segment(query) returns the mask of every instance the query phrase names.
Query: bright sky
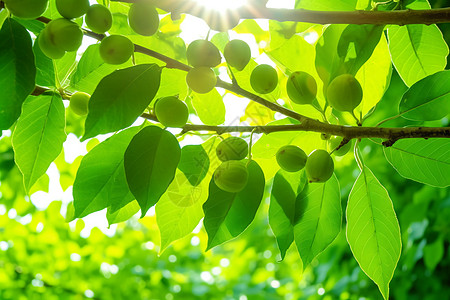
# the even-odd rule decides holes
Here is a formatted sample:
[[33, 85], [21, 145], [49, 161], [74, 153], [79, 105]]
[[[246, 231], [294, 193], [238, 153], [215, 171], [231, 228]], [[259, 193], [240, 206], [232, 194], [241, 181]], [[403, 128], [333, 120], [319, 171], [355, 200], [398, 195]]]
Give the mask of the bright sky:
[[[31, 200], [34, 205], [40, 209], [45, 209], [53, 200], [62, 200], [64, 204], [62, 214], [65, 215], [65, 206], [73, 200], [72, 193], [72, 187], [63, 192], [59, 184], [59, 173], [54, 163], [52, 163], [47, 173], [50, 179], [49, 193], [41, 192], [37, 192], [31, 196]], [[181, 27], [182, 29], [181, 37], [188, 43], [197, 39], [204, 39], [208, 33], [209, 28], [205, 21], [201, 19], [187, 15]], [[227, 113], [225, 124], [229, 124], [234, 123], [237, 118], [242, 115], [248, 103], [248, 100], [227, 94], [224, 98]], [[92, 227], [97, 227], [107, 234], [111, 235], [115, 233], [116, 224], [109, 229], [106, 219], [106, 210], [91, 214], [84, 218], [86, 226], [81, 235], [88, 236]], [[64, 144], [64, 149], [67, 162], [71, 163], [77, 156], [86, 154], [86, 142], [81, 143], [74, 135], [70, 134]], [[238, 38], [247, 42], [252, 47], [252, 55], [258, 63], [264, 63], [273, 64], [267, 56], [263, 55], [259, 55], [259, 50], [252, 35], [248, 34], [237, 34], [232, 31], [228, 31], [231, 39]], [[200, 5], [204, 5], [219, 10], [232, 9], [238, 7], [245, 2], [242, 0], [196, 0]], [[293, 8], [296, 0], [271, 0], [267, 3], [267, 7], [278, 8]], [[79, 51], [80, 55], [89, 45], [95, 41], [91, 39], [85, 39], [83, 44]], [[257, 20], [258, 24], [265, 30], [268, 30], [268, 20]], [[226, 70], [226, 68], [220, 68], [220, 77], [225, 80], [229, 80]], [[195, 136], [189, 142], [185, 138], [185, 142], [199, 143]], [[154, 215], [154, 209], [150, 209], [147, 215]], [[98, 3], [94, 0], [90, 0], [91, 4]], [[6, 130], [5, 135], [11, 135]], [[220, 90], [218, 91], [222, 94], [225, 92]], [[72, 221], [71, 226], [76, 225]]]

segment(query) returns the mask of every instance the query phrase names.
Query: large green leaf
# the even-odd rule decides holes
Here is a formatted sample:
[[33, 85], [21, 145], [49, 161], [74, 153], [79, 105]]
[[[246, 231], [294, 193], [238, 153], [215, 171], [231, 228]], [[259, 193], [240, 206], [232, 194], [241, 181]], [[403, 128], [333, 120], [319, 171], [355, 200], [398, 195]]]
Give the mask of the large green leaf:
[[112, 212], [109, 207], [107, 211], [106, 217], [108, 221], [108, 224], [111, 225], [117, 223], [123, 222], [129, 219], [133, 216], [138, 212], [140, 208], [138, 203], [135, 199], [123, 207], [116, 211]]
[[160, 81], [161, 67], [155, 64], [143, 64], [124, 69], [115, 71], [101, 80], [91, 97], [89, 103], [89, 112], [86, 119], [85, 126], [85, 133], [82, 140], [101, 134], [107, 133], [119, 130], [131, 125], [149, 105], [158, 91]]
[[250, 225], [254, 218], [263, 197], [265, 184], [264, 174], [258, 164], [254, 161], [250, 161], [247, 167], [249, 175], [247, 184], [242, 191], [236, 193], [232, 193], [221, 190], [215, 183], [213, 179], [210, 180], [208, 198], [203, 207], [205, 216], [204, 221], [204, 225], [208, 235], [208, 241], [207, 250], [225, 242], [239, 235]]
[[87, 93], [92, 94], [103, 77], [120, 68], [126, 66], [131, 66], [130, 62], [118, 66], [105, 63], [101, 57], [99, 51], [99, 44], [95, 44], [89, 46], [85, 51], [79, 61], [77, 67], [70, 80], [70, 85], [76, 89]]
[[392, 202], [386, 190], [368, 168], [364, 167], [354, 184], [349, 196], [346, 213], [347, 221], [347, 239], [353, 254], [362, 269], [378, 286], [385, 300], [389, 298], [389, 283], [392, 277], [400, 256], [401, 250], [401, 240], [399, 224], [394, 210]]
[[174, 135], [167, 131], [155, 126], [149, 126], [142, 129], [139, 133], [134, 136], [125, 152], [124, 160], [126, 177], [130, 189], [141, 207], [142, 217], [145, 215], [149, 208], [156, 204], [162, 195], [166, 190], [174, 178], [178, 163], [179, 163], [181, 153], [180, 146]]
[[425, 120], [429, 121], [441, 119], [450, 113], [450, 70], [445, 70], [426, 77], [412, 85], [410, 89], [405, 92], [399, 105], [399, 112], [403, 118], [420, 121]]
[[302, 206], [304, 204], [298, 196], [307, 184], [307, 180], [304, 172], [303, 171], [292, 173], [281, 170], [275, 175], [272, 187], [269, 210], [269, 224], [276, 238], [279, 250], [281, 255], [281, 259], [284, 259], [287, 250], [294, 240], [294, 226], [301, 216]]
[[337, 48], [338, 54], [342, 58], [347, 73], [355, 75], [361, 67], [371, 56], [375, 48], [378, 44], [382, 35], [384, 28], [382, 25], [359, 25], [349, 24], [344, 30], [339, 40]]
[[[161, 245], [160, 252], [164, 251], [172, 242], [185, 236], [192, 232], [204, 216], [202, 206], [208, 197], [208, 186], [212, 173], [211, 158], [216, 156], [214, 149], [216, 145], [220, 142], [220, 139], [213, 137], [204, 142], [201, 146], [207, 156], [202, 159], [195, 160], [195, 170], [206, 170], [206, 177], [203, 178], [198, 176], [198, 172], [190, 173], [181, 171], [180, 167], [183, 163], [186, 172], [189, 168], [189, 164], [186, 163], [186, 146], [182, 149], [179, 167], [174, 179], [155, 207], [157, 224], [160, 231], [161, 241]], [[196, 152], [202, 152], [195, 148], [187, 148], [196, 150]]]
[[406, 85], [410, 86], [421, 79], [427, 76], [444, 69], [447, 61], [446, 58], [449, 52], [448, 47], [439, 29], [436, 25], [411, 24], [403, 26], [392, 26], [388, 29], [389, 47], [393, 63]]
[[61, 98], [59, 94], [44, 94], [37, 97], [33, 96], [29, 96], [23, 105], [23, 110], [14, 132], [12, 141], [15, 153], [15, 160], [24, 177], [24, 186], [28, 192], [33, 185], [47, 170], [52, 161], [59, 155], [66, 137], [64, 130], [65, 124], [65, 109]]
[[339, 182], [334, 174], [326, 183], [317, 183], [307, 184], [304, 189], [298, 197], [302, 203], [302, 208], [299, 219], [294, 227], [294, 237], [296, 245], [303, 263], [303, 269], [319, 254], [329, 246], [339, 233], [342, 221], [342, 213], [340, 197], [340, 191]]
[[202, 145], [187, 145], [181, 149], [181, 156], [179, 164], [178, 169], [184, 173], [187, 179], [191, 185], [195, 186], [199, 184], [206, 176], [210, 166], [210, 161], [207, 153]]
[[22, 104], [35, 87], [35, 81], [36, 71], [34, 55], [32, 49], [32, 43], [30, 35], [26, 29], [16, 21], [8, 17], [4, 22], [0, 31], [0, 85], [1, 89], [0, 96], [0, 130], [8, 129], [17, 119], [20, 116]]
[[198, 115], [203, 124], [208, 125], [219, 125], [225, 122], [225, 106], [222, 97], [215, 88], [208, 93], [204, 94], [200, 94], [193, 92], [192, 100], [192, 104]]
[[99, 144], [84, 156], [81, 162], [77, 172], [73, 187], [73, 191], [75, 212], [75, 217], [80, 218], [90, 214], [90, 213], [101, 210], [110, 206], [109, 212], [113, 213], [134, 199], [128, 187], [125, 176], [124, 163], [124, 155], [125, 151], [135, 134], [139, 131], [139, 127], [133, 127], [116, 134]]
[[397, 141], [392, 147], [384, 148], [384, 152], [387, 159], [400, 175], [406, 178], [423, 183], [438, 187], [445, 187], [450, 186], [450, 144], [448, 140], [444, 139], [405, 139]]

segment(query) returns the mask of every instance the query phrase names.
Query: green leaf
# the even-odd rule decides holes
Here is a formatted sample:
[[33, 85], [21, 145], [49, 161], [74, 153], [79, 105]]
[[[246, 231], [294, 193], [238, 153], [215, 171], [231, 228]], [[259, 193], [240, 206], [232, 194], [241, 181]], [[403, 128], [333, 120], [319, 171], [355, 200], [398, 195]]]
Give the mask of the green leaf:
[[124, 69], [115, 71], [101, 80], [91, 97], [89, 103], [89, 112], [86, 119], [85, 126], [85, 134], [81, 140], [85, 140], [94, 136], [119, 130], [131, 125], [149, 105], [153, 99], [159, 87], [161, 71], [161, 68], [155, 64], [143, 64]]
[[211, 92], [204, 94], [200, 94], [193, 92], [192, 103], [193, 106], [203, 124], [208, 125], [219, 125], [225, 123], [225, 108], [222, 97], [215, 88]]
[[393, 63], [399, 74], [405, 83], [410, 86], [421, 79], [427, 76], [444, 69], [447, 62], [446, 58], [449, 53], [448, 47], [439, 29], [435, 24], [431, 25], [416, 24], [401, 26], [392, 26], [388, 29], [389, 47]]
[[450, 143], [445, 139], [404, 139], [397, 141], [392, 147], [383, 148], [386, 157], [389, 162], [401, 176], [415, 181], [442, 188], [450, 186]]
[[108, 221], [109, 226], [113, 224], [114, 224], [126, 221], [136, 214], [139, 210], [140, 209], [139, 205], [137, 201], [133, 200], [123, 207], [116, 211], [115, 212], [111, 212], [109, 207], [106, 214], [106, 217]]
[[392, 202], [386, 190], [368, 168], [364, 167], [354, 184], [349, 196], [346, 213], [347, 219], [347, 239], [352, 252], [360, 267], [378, 286], [385, 300], [389, 299], [389, 283], [392, 277], [400, 256], [401, 250], [401, 240], [399, 224], [394, 210]]
[[105, 63], [101, 57], [99, 51], [99, 44], [95, 44], [89, 46], [85, 51], [79, 61], [77, 67], [70, 80], [70, 85], [74, 88], [78, 90], [83, 91], [87, 93], [92, 94], [103, 77], [104, 77], [119, 68], [126, 66], [130, 66], [132, 64], [129, 62], [118, 66]]
[[284, 259], [287, 250], [294, 240], [294, 226], [301, 215], [302, 207], [303, 203], [301, 198], [297, 197], [302, 191], [307, 183], [306, 174], [302, 171], [293, 173], [287, 172], [283, 170], [279, 170], [275, 176], [272, 187], [269, 210], [269, 224], [276, 238], [279, 250], [281, 255], [281, 259]]
[[339, 57], [343, 60], [346, 72], [355, 76], [357, 72], [371, 56], [375, 48], [378, 44], [382, 35], [384, 29], [384, 25], [358, 25], [350, 24], [343, 31], [338, 43], [337, 49]]
[[134, 199], [128, 187], [125, 175], [124, 162], [124, 154], [131, 140], [140, 129], [137, 127], [133, 127], [126, 130], [119, 132], [96, 146], [83, 157], [77, 172], [73, 187], [73, 191], [75, 212], [75, 217], [81, 218], [99, 210], [109, 207], [110, 213], [113, 213]]
[[171, 133], [156, 126], [149, 126], [142, 129], [131, 141], [125, 153], [124, 161], [126, 178], [130, 189], [141, 207], [142, 217], [145, 215], [149, 208], [156, 204], [173, 180], [180, 158], [181, 152], [179, 144], [176, 138]]
[[204, 225], [208, 235], [208, 243], [206, 251], [231, 239], [236, 237], [244, 231], [252, 222], [258, 209], [263, 197], [265, 184], [264, 174], [258, 164], [254, 161], [250, 161], [247, 167], [249, 174], [247, 184], [242, 191], [235, 193], [226, 192], [217, 187], [217, 186], [212, 178], [209, 185], [209, 192], [207, 201], [204, 203], [203, 208], [205, 214]]
[[296, 245], [303, 263], [303, 268], [310, 264], [312, 260], [330, 245], [339, 233], [342, 221], [342, 213], [340, 197], [340, 191], [339, 182], [334, 174], [326, 183], [317, 183], [307, 184], [299, 196], [302, 206], [301, 214], [298, 221], [294, 227], [294, 237]]
[[431, 271], [433, 271], [442, 259], [444, 255], [444, 243], [442, 238], [438, 238], [432, 243], [430, 243], [425, 246], [423, 250], [424, 257], [424, 261], [427, 268]]
[[[184, 237], [192, 232], [204, 216], [202, 206], [208, 197], [208, 189], [209, 179], [212, 175], [211, 164], [210, 165], [211, 158], [216, 156], [214, 149], [216, 145], [221, 141], [216, 137], [212, 137], [206, 141], [201, 145], [207, 156], [203, 161], [198, 161], [204, 165], [202, 169], [206, 169], [206, 177], [195, 185], [190, 181], [186, 174], [178, 169], [174, 179], [155, 207], [157, 224], [160, 231], [161, 241], [160, 254], [174, 241]], [[186, 146], [181, 151], [181, 159], [179, 165], [181, 167]]]
[[295, 8], [298, 9], [320, 10], [323, 11], [353, 11], [356, 5], [357, 0], [323, 0], [319, 1], [315, 0], [296, 0]]
[[412, 85], [409, 90], [405, 92], [399, 105], [399, 111], [402, 117], [406, 119], [422, 121], [423, 120], [429, 121], [441, 119], [450, 113], [450, 70], [445, 70], [426, 77]]
[[36, 84], [41, 86], [52, 87], [56, 86], [55, 81], [55, 74], [54, 70], [53, 61], [43, 53], [39, 46], [38, 40], [40, 37], [38, 36], [33, 46], [33, 51], [35, 56], [36, 70], [37, 71], [36, 76]]
[[34, 56], [32, 49], [32, 43], [30, 35], [26, 29], [16, 21], [8, 17], [4, 22], [0, 31], [0, 85], [1, 89], [0, 96], [0, 130], [8, 129], [17, 119], [20, 116], [22, 104], [35, 87], [35, 82], [36, 70]]
[[181, 156], [179, 164], [178, 169], [183, 172], [186, 177], [192, 186], [197, 186], [205, 177], [210, 167], [210, 163], [208, 155], [202, 145], [187, 145], [181, 149]]
[[15, 160], [24, 177], [24, 185], [27, 192], [33, 185], [47, 170], [52, 161], [59, 155], [66, 137], [64, 130], [65, 124], [65, 109], [61, 98], [59, 94], [44, 94], [37, 97], [31, 96], [24, 102], [22, 114], [14, 131], [12, 141], [15, 153]]

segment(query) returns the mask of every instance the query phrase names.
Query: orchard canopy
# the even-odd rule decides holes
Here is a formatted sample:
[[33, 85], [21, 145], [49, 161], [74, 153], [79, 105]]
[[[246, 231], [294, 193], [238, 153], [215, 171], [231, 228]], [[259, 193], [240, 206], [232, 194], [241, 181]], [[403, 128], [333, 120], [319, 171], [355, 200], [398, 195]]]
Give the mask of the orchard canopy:
[[433, 300], [450, 299], [450, 72], [449, 68], [450, 2], [443, 0], [162, 0], [1, 0], [0, 11], [0, 299], [358, 299]]

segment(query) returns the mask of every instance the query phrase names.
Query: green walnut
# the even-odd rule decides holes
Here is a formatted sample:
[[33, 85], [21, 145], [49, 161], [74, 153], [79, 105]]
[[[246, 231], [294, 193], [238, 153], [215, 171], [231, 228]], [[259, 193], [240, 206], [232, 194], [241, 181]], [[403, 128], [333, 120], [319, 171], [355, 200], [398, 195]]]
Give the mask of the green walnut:
[[98, 4], [93, 4], [95, 5], [90, 6], [86, 13], [85, 17], [85, 21], [87, 25], [93, 32], [101, 34], [109, 30], [112, 26], [112, 21], [113, 21], [111, 12], [108, 8], [102, 5]]
[[217, 80], [216, 76], [213, 70], [208, 67], [195, 67], [188, 72], [186, 77], [186, 81], [189, 87], [194, 91], [201, 94], [207, 93], [214, 89], [216, 84]]
[[250, 78], [250, 83], [254, 91], [260, 94], [266, 94], [272, 92], [276, 87], [278, 83], [278, 76], [276, 70], [272, 66], [265, 64], [261, 64], [256, 67], [252, 72]]
[[33, 19], [37, 18], [43, 14], [47, 8], [48, 0], [4, 0], [5, 6], [14, 16], [25, 19]]
[[231, 160], [222, 163], [215, 171], [213, 176], [215, 184], [222, 190], [228, 192], [233, 193], [237, 193], [243, 190], [247, 184], [248, 178], [248, 171], [246, 165], [243, 161]]
[[39, 35], [37, 39], [37, 41], [42, 52], [48, 57], [52, 59], [59, 59], [63, 57], [65, 53], [65, 51], [59, 48], [55, 45], [54, 44], [47, 30], [44, 28]]
[[84, 15], [87, 11], [90, 5], [89, 0], [56, 0], [56, 7], [58, 11], [64, 18], [71, 19], [80, 17]]
[[189, 115], [188, 108], [185, 103], [174, 96], [169, 96], [158, 99], [155, 104], [154, 111], [158, 120], [162, 124], [167, 127], [182, 127], [186, 124]]
[[104, 38], [101, 42], [99, 47], [100, 55], [105, 62], [109, 64], [120, 64], [124, 63], [129, 60], [132, 55], [134, 51], [134, 44], [127, 37], [120, 35], [111, 35]]
[[88, 112], [88, 104], [90, 97], [90, 95], [86, 93], [82, 92], [76, 92], [70, 97], [70, 101], [69, 108], [76, 114], [82, 116], [86, 115]]
[[159, 15], [154, 5], [145, 1], [133, 3], [129, 10], [128, 17], [128, 21], [131, 28], [137, 33], [144, 36], [150, 36], [154, 34], [158, 31], [159, 25]]
[[300, 71], [296, 71], [290, 75], [287, 81], [286, 85], [287, 93], [289, 97], [294, 103], [299, 104], [311, 104], [316, 97], [317, 93], [317, 85], [315, 79], [309, 74], [305, 72]]
[[196, 67], [207, 67], [211, 68], [215, 67], [221, 63], [221, 57], [220, 53], [218, 49], [214, 44], [209, 41], [203, 40], [196, 40], [189, 44], [186, 54], [188, 62], [191, 66]]
[[227, 64], [235, 68], [240, 71], [241, 71], [246, 67], [249, 62], [251, 58], [251, 50], [247, 43], [241, 40], [232, 40], [225, 45], [224, 52], [224, 56], [226, 60]]
[[280, 167], [284, 170], [290, 172], [296, 172], [301, 170], [304, 168], [308, 158], [305, 152], [300, 148], [294, 145], [285, 145], [278, 150], [276, 154], [276, 159]]
[[238, 25], [240, 20], [240, 16], [233, 11], [227, 9], [225, 12], [212, 10], [211, 13], [205, 15], [203, 18], [212, 30], [223, 32], [231, 29]]
[[79, 25], [76, 23], [64, 18], [59, 18], [53, 20], [47, 24], [46, 29], [51, 40], [55, 46], [65, 51], [71, 52], [72, 51], [77, 51], [80, 46], [81, 46], [83, 37], [83, 33]]
[[326, 182], [332, 175], [334, 171], [334, 163], [330, 155], [326, 150], [316, 149], [311, 153], [307, 159], [305, 167], [306, 173], [310, 182]]
[[330, 106], [337, 110], [342, 111], [352, 112], [361, 102], [363, 97], [363, 91], [360, 84], [354, 76], [350, 74], [342, 74], [333, 79], [329, 85], [327, 89], [327, 100]]
[[335, 150], [341, 143], [343, 139], [343, 137], [333, 137], [327, 142], [329, 142], [330, 150], [332, 151], [334, 150], [333, 154], [336, 156], [343, 156], [348, 153], [352, 146], [352, 141], [350, 141], [337, 150]]
[[248, 143], [243, 139], [239, 137], [230, 137], [220, 142], [216, 149], [216, 153], [218, 158], [222, 161], [235, 160], [242, 160], [247, 156], [248, 152]]

